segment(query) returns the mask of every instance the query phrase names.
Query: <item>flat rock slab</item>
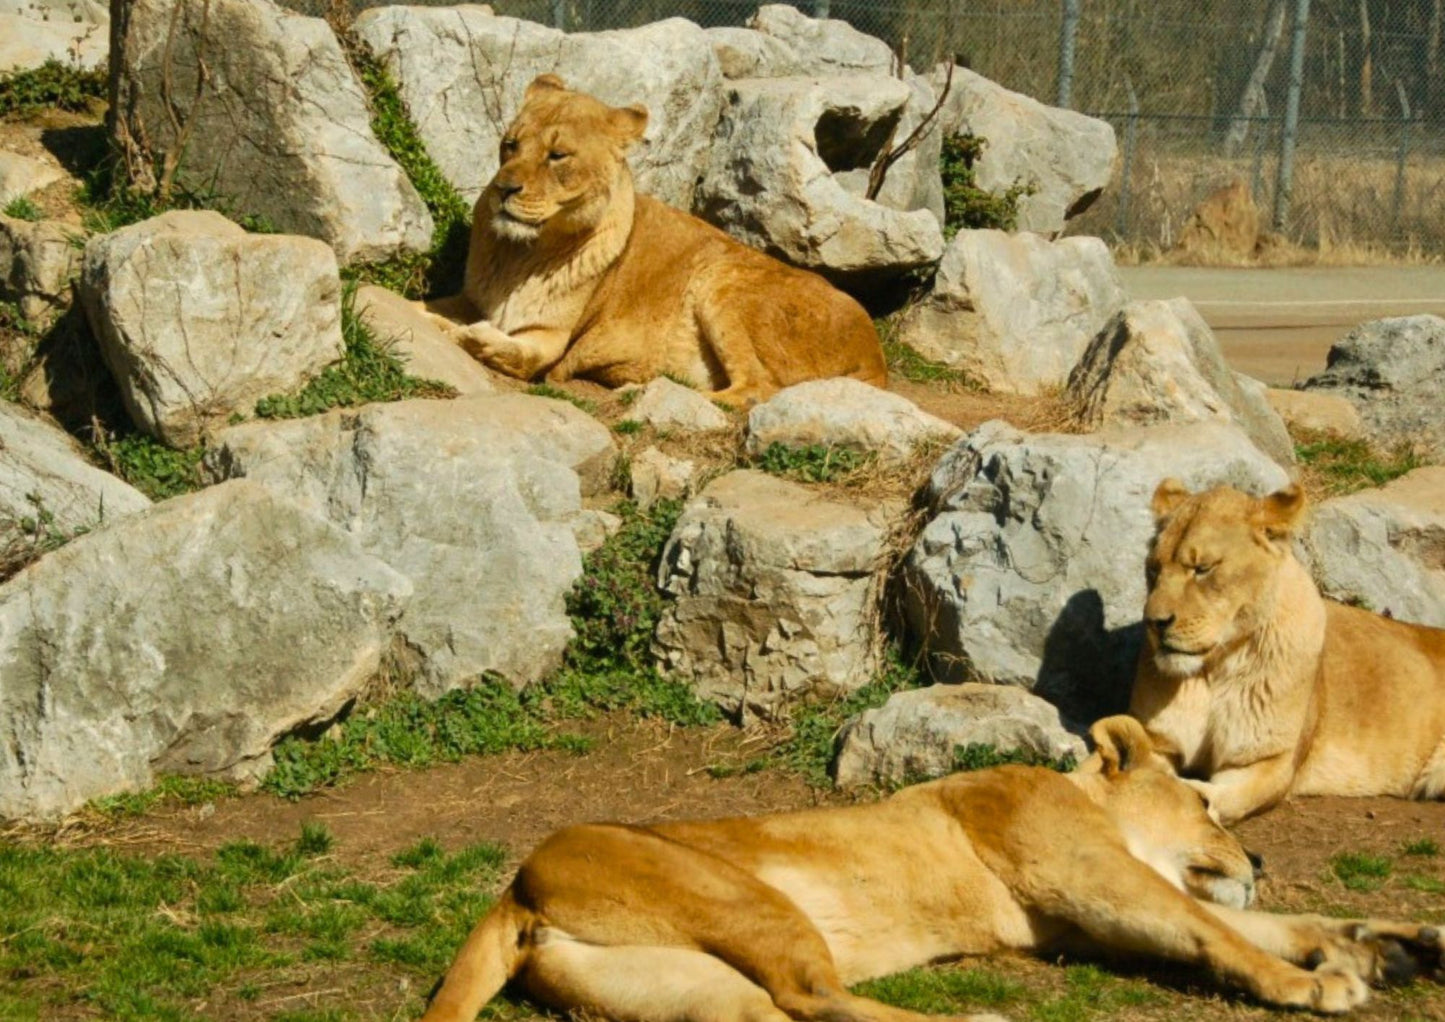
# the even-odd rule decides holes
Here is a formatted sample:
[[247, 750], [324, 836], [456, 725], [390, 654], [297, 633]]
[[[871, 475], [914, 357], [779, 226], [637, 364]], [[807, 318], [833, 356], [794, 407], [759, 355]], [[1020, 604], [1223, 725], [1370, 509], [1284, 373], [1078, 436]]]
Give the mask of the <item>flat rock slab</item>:
[[253, 483], [236, 481], [166, 502], [52, 552], [0, 587], [0, 819], [53, 820], [97, 797], [149, 788], [161, 772], [239, 779], [256, 778], [270, 766], [270, 749], [281, 736], [333, 718], [373, 677], [411, 591], [408, 581], [362, 550], [356, 539]]
[[354, 311], [369, 325], [377, 339], [402, 359], [409, 375], [437, 381], [453, 388], [460, 397], [494, 392], [495, 386], [488, 370], [445, 336], [441, 330], [416, 304], [393, 292], [375, 285], [364, 285], [356, 290]]
[[50, 60], [87, 69], [104, 66], [108, 56], [110, 19], [108, 5], [98, 0], [0, 0], [0, 74], [39, 67]]
[[728, 429], [733, 425], [729, 415], [696, 390], [660, 376], [646, 384], [633, 402], [625, 411], [626, 418], [662, 429], [698, 432]]
[[839, 378], [805, 382], [783, 389], [767, 401], [754, 407], [748, 415], [746, 451], [755, 458], [775, 443], [794, 448], [814, 445], [849, 448], [873, 453], [883, 462], [898, 463], [912, 458], [921, 449], [949, 445], [963, 433], [958, 427], [922, 411], [908, 399], [853, 379]]
[[968, 683], [952, 685], [938, 685], [896, 693], [881, 707], [867, 711], [846, 726], [834, 766], [835, 783], [844, 788], [867, 784], [896, 785], [943, 776], [955, 770], [959, 751], [973, 745], [985, 745], [1000, 753], [1024, 752], [1041, 760], [1083, 759], [1088, 752], [1082, 738], [1066, 730], [1056, 707], [1023, 689], [1006, 685]]

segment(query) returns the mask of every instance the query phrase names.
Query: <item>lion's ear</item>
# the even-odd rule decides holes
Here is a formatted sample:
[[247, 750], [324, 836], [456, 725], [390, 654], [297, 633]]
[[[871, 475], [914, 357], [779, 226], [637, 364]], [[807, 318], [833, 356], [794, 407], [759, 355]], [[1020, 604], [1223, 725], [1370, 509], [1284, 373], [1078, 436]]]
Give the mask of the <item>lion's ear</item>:
[[562, 78], [555, 74], [545, 73], [536, 77], [528, 86], [524, 95], [524, 101], [532, 99], [536, 95], [551, 91], [565, 91], [567, 87]]
[[1157, 521], [1161, 522], [1171, 514], [1191, 494], [1182, 481], [1171, 477], [1163, 480], [1156, 489], [1151, 500], [1151, 509]]
[[629, 144], [636, 141], [642, 137], [649, 121], [649, 111], [639, 103], [626, 107], [613, 109], [609, 116], [612, 130], [623, 144]]
[[1115, 715], [1095, 722], [1090, 729], [1090, 737], [1094, 743], [1096, 752], [1102, 763], [1102, 773], [1108, 777], [1137, 768], [1148, 762], [1155, 748], [1143, 726], [1133, 717], [1126, 715]]
[[1293, 534], [1302, 522], [1306, 511], [1307, 501], [1303, 491], [1297, 484], [1292, 484], [1257, 501], [1251, 516], [1253, 524], [1264, 531], [1267, 537], [1273, 540], [1283, 539]]

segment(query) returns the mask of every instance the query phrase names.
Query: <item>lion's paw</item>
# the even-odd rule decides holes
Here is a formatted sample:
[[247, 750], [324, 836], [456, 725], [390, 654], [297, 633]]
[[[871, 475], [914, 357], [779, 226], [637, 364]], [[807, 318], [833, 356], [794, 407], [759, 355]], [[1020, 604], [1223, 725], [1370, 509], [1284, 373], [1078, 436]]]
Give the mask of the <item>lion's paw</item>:
[[1337, 1014], [1346, 1012], [1364, 1003], [1368, 999], [1369, 990], [1364, 980], [1353, 971], [1347, 968], [1325, 965], [1314, 971], [1314, 986], [1309, 1007], [1322, 1013]]
[[1434, 926], [1373, 921], [1342, 923], [1305, 961], [1305, 966], [1313, 968], [1330, 962], [1350, 968], [1365, 981], [1374, 984], [1403, 984], [1421, 976], [1439, 979], [1445, 978], [1445, 932]]

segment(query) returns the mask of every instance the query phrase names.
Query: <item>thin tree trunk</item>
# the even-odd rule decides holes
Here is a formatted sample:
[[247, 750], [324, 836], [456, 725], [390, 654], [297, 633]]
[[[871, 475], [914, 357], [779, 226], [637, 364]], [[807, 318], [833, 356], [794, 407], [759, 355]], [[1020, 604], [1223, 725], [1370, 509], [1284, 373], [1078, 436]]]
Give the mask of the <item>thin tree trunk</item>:
[[1264, 88], [1281, 40], [1285, 21], [1286, 7], [1285, 0], [1275, 0], [1267, 16], [1264, 38], [1251, 73], [1242, 93], [1237, 111], [1226, 132], [1224, 149], [1226, 156], [1233, 155], [1247, 138], [1252, 118], [1264, 98]]
[[1440, 111], [1440, 105], [1445, 103], [1445, 75], [1442, 71], [1440, 56], [1442, 36], [1442, 13], [1445, 13], [1445, 0], [1434, 0], [1428, 25], [1426, 60], [1427, 76], [1427, 95], [1431, 98], [1425, 108]]
[[1375, 108], [1373, 94], [1372, 39], [1368, 0], [1359, 0], [1358, 5], [1359, 9], [1361, 38], [1360, 42], [1361, 57], [1359, 75], [1359, 115], [1367, 117], [1372, 116]]

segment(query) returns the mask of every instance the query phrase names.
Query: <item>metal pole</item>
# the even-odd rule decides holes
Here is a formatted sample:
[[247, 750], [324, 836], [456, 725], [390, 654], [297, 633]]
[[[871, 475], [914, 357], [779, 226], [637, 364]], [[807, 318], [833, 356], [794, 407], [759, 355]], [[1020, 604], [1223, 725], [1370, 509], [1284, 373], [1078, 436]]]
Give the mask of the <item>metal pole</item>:
[[830, 17], [830, 0], [814, 0], [814, 17], [820, 19], [825, 19]]
[[1310, 0], [1296, 0], [1291, 50], [1290, 76], [1284, 118], [1274, 207], [1273, 226], [1276, 231], [1284, 231], [1291, 194], [1295, 147], [1297, 139], [1300, 99], [1303, 85], [1306, 33]]
[[1061, 25], [1058, 70], [1057, 107], [1071, 108], [1075, 60], [1077, 30], [1080, 14], [1080, 0], [1062, 0], [1063, 11]]
[[1116, 235], [1122, 239], [1128, 227], [1131, 192], [1132, 166], [1136, 145], [1139, 106], [1138, 98], [1126, 73], [1125, 82], [1129, 105], [1129, 116], [1126, 122], [1123, 159], [1121, 173], [1121, 188], [1115, 228]]
[[567, 29], [566, 0], [553, 0], [552, 4], [554, 28], [565, 31]]
[[1411, 119], [1411, 109], [1407, 95], [1401, 82], [1397, 79], [1395, 84], [1401, 108], [1401, 121], [1393, 202], [1393, 216], [1394, 226], [1397, 232], [1400, 226], [1404, 194], [1406, 165], [1410, 143]]

